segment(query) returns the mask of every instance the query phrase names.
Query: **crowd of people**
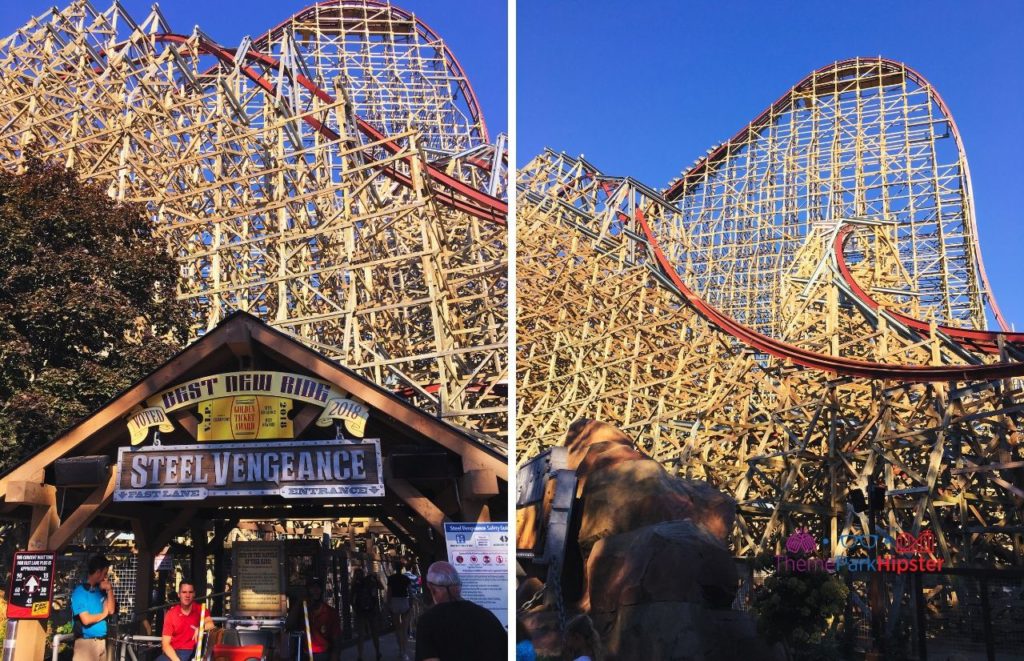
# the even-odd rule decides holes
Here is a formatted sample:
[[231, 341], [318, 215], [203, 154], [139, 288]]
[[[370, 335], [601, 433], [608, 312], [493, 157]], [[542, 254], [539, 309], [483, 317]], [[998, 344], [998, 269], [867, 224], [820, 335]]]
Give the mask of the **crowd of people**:
[[[390, 614], [398, 647], [399, 659], [408, 660], [412, 644], [415, 661], [497, 661], [506, 659], [507, 631], [492, 612], [462, 597], [462, 582], [455, 567], [444, 561], [435, 562], [428, 568], [422, 590], [429, 595], [432, 605], [419, 615], [414, 636], [410, 636], [409, 627], [418, 605], [419, 578], [408, 572], [406, 562], [398, 559], [385, 584], [377, 575], [358, 567], [353, 571], [350, 587], [350, 598], [355, 627], [357, 660], [362, 661], [365, 643], [371, 640], [376, 660], [382, 660], [380, 624], [383, 606]], [[73, 661], [106, 661], [109, 619], [117, 612], [117, 602], [108, 576], [111, 562], [101, 554], [89, 559], [85, 581], [73, 590], [71, 602], [74, 625]], [[314, 576], [307, 585], [305, 599], [294, 600], [285, 623], [286, 629], [298, 633], [303, 642], [297, 661], [319, 661], [340, 661], [344, 644], [339, 611], [324, 599], [324, 585]], [[203, 605], [196, 601], [195, 585], [184, 579], [178, 586], [178, 602], [164, 613], [161, 635], [161, 654], [156, 661], [194, 661], [203, 639], [202, 633], [214, 629], [214, 622]]]

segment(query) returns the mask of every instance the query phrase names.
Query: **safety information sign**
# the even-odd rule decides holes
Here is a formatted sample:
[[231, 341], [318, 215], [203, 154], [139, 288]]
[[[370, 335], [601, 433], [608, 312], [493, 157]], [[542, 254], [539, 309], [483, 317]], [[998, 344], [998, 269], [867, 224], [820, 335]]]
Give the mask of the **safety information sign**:
[[457, 570], [462, 581], [462, 597], [492, 611], [507, 629], [508, 625], [508, 522], [472, 523], [453, 523], [445, 522], [444, 526], [448, 560]]
[[56, 554], [52, 552], [15, 552], [12, 568], [7, 610], [7, 619], [48, 619], [50, 615]]

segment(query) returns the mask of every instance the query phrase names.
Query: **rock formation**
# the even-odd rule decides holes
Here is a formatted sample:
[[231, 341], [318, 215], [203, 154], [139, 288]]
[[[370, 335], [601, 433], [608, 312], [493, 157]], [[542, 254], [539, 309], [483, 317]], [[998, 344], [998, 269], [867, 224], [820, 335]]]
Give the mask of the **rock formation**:
[[[593, 420], [579, 420], [570, 427], [566, 440], [569, 468], [575, 470], [579, 484], [576, 514], [579, 522], [578, 545], [569, 543], [567, 553], [581, 553], [581, 558], [566, 558], [566, 567], [583, 566], [582, 597], [576, 604], [566, 604], [567, 610], [589, 612], [603, 638], [609, 661], [677, 659], [767, 659], [776, 657], [757, 636], [754, 622], [747, 614], [730, 609], [738, 586], [736, 567], [725, 541], [734, 523], [735, 501], [705, 482], [690, 481], [669, 475], [661, 465], [636, 450], [631, 439], [614, 426]], [[557, 644], [550, 618], [542, 612], [526, 614], [524, 618], [542, 648]]]

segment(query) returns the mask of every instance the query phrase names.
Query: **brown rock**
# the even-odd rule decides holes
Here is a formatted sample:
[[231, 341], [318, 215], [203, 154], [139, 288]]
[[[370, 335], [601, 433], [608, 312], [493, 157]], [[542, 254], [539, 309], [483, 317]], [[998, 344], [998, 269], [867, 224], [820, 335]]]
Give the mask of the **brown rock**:
[[754, 621], [747, 613], [729, 610], [711, 610], [696, 604], [684, 602], [658, 602], [625, 606], [614, 613], [592, 614], [596, 627], [603, 635], [606, 647], [606, 661], [746, 661], [781, 661], [786, 657], [779, 648], [771, 648], [757, 635]]
[[664, 521], [690, 519], [723, 541], [732, 528], [735, 512], [735, 501], [706, 483], [680, 479], [669, 475], [659, 463], [646, 459], [618, 462], [590, 475], [582, 491], [583, 508], [579, 540], [585, 559], [591, 546], [602, 537], [614, 535]]
[[593, 614], [616, 611], [623, 606], [657, 602], [685, 602], [719, 608], [729, 608], [735, 596], [738, 580], [735, 564], [726, 546], [718, 539], [690, 520], [663, 522], [603, 539], [594, 545], [586, 566], [588, 603], [581, 604]]

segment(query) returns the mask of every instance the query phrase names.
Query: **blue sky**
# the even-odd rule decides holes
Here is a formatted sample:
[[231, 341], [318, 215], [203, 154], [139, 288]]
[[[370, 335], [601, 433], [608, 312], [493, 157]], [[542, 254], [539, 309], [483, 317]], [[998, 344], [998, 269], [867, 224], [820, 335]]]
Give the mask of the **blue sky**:
[[971, 170], [982, 253], [995, 295], [1007, 321], [1024, 330], [1024, 293], [1019, 274], [1024, 255], [1022, 161], [1024, 148], [1024, 2], [1012, 1], [809, 1], [628, 2], [604, 0], [517, 0], [517, 93], [518, 161], [523, 164], [545, 147], [585, 156], [609, 174], [633, 176], [659, 189], [713, 144], [724, 141], [811, 71], [843, 58], [880, 55], [907, 63], [933, 84], [949, 106], [963, 138]]
[[[446, 41], [467, 73], [477, 95], [491, 136], [508, 131], [507, 90], [507, 10], [504, 2], [461, 0], [400, 0], [392, 3], [414, 13]], [[161, 11], [175, 31], [188, 34], [197, 23], [211, 37], [225, 46], [236, 46], [244, 35], [256, 37], [307, 6], [315, 4], [315, 0], [248, 0], [244, 2], [225, 0], [169, 0], [159, 3]], [[39, 15], [54, 6], [63, 7], [70, 3], [65, 0], [0, 0], [0, 35], [6, 36], [26, 23], [29, 17]], [[149, 13], [153, 0], [122, 0], [122, 4], [137, 21], [143, 20]], [[93, 5], [102, 11], [110, 6], [110, 0], [93, 0]]]

